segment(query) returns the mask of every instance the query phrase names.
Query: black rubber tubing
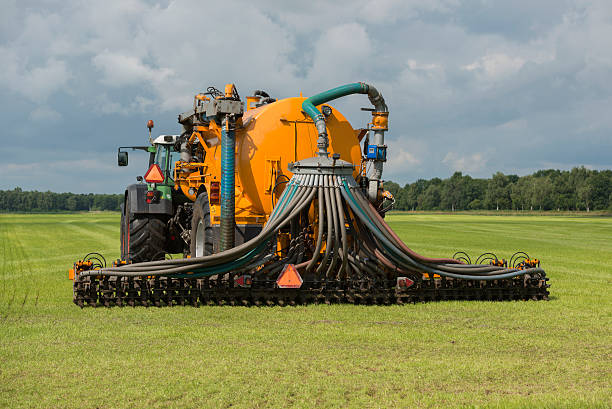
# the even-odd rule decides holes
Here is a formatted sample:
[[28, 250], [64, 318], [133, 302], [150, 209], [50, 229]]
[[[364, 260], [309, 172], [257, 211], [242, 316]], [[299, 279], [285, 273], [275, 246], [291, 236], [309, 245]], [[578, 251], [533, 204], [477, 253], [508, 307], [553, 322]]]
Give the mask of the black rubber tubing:
[[313, 256], [306, 266], [306, 270], [307, 272], [311, 271], [320, 256], [320, 252], [322, 247], [323, 230], [325, 226], [324, 209], [322, 201], [323, 199], [323, 187], [319, 185], [318, 190], [317, 202], [318, 212], [318, 232], [316, 245], [315, 250]]
[[[456, 274], [443, 271], [422, 264], [417, 262], [398, 249], [394, 244], [389, 241], [379, 229], [374, 226], [374, 229], [370, 229], [375, 235], [380, 240], [402, 259], [415, 266], [427, 272], [453, 278], [473, 280], [494, 280], [498, 279], [509, 278], [534, 272], [544, 272], [542, 269], [536, 268], [510, 272], [503, 274], [499, 274], [488, 276], [484, 276], [461, 274]], [[353, 203], [353, 202], [346, 189], [342, 189], [342, 193], [346, 201], [353, 210], [356, 215], [367, 225], [373, 223], [364, 216], [366, 215], [359, 210], [357, 203]]]
[[[222, 253], [197, 258], [187, 259], [180, 259], [164, 261], [138, 263], [135, 265], [127, 265], [120, 267], [84, 272], [80, 274], [84, 276], [91, 275], [120, 275], [124, 276], [149, 275], [156, 275], [177, 273], [194, 269], [208, 267], [212, 264], [222, 264], [221, 260], [224, 260], [229, 258], [233, 261], [243, 256], [247, 253], [255, 248], [289, 222], [295, 215], [309, 204], [315, 192], [313, 186], [298, 186], [297, 191], [293, 199], [286, 207], [287, 210], [278, 215], [272, 223], [268, 223], [262, 232], [255, 238], [241, 245]], [[311, 199], [302, 201], [302, 197], [309, 195]], [[169, 266], [178, 265], [183, 265], [182, 267], [163, 268]]]

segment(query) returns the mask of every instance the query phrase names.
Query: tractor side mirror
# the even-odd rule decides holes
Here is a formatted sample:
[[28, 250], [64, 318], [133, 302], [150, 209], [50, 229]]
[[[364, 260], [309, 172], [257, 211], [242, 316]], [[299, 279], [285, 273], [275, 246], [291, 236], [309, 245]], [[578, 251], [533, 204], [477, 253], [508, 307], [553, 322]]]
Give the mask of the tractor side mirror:
[[118, 151], [118, 166], [127, 166], [128, 164], [128, 152], [122, 151]]

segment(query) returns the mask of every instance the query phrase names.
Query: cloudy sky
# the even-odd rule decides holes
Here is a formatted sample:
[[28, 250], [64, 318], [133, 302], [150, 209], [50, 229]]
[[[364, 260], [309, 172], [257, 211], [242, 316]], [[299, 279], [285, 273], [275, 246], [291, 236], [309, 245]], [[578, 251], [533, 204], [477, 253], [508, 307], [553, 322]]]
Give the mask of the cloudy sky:
[[[482, 178], [498, 171], [523, 175], [542, 168], [568, 169], [580, 165], [597, 169], [612, 168], [612, 1], [363, 0], [343, 1], [146, 1], [142, 0], [96, 1], [0, 1], [0, 155], [0, 189], [14, 188], [82, 192], [118, 192], [145, 170], [145, 157], [133, 154], [128, 168], [116, 168], [116, 146], [145, 144], [147, 140], [146, 120], [155, 119], [155, 133], [177, 133], [176, 113], [190, 108], [193, 93], [234, 81], [242, 96], [260, 88], [277, 97], [308, 95], [345, 83], [366, 80], [382, 91], [390, 108], [389, 157], [384, 177], [404, 184], [420, 178], [447, 177], [457, 170]], [[363, 96], [351, 96], [336, 104], [357, 128], [364, 126], [370, 116], [358, 109], [368, 105]]]

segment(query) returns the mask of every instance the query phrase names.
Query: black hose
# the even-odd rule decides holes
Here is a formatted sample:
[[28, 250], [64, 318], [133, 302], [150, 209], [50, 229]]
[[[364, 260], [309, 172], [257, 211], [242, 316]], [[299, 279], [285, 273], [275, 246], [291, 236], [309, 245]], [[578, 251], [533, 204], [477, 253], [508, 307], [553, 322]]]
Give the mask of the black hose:
[[[315, 192], [313, 186], [305, 188], [303, 187], [298, 187], [299, 191], [291, 202], [286, 211], [274, 218], [275, 222], [271, 225], [267, 224], [259, 235], [252, 240], [224, 252], [202, 257], [189, 259], [166, 260], [162, 261], [140, 263], [119, 267], [93, 271], [83, 272], [82, 275], [126, 275], [126, 273], [150, 273], [140, 275], [170, 274], [169, 271], [176, 272], [193, 270], [206, 267], [211, 264], [216, 265], [221, 264], [221, 261], [227, 259], [234, 260], [238, 259], [261, 244], [285, 225], [311, 201]], [[174, 267], [170, 269], [164, 267], [175, 265], [184, 265], [184, 268]], [[307, 194], [310, 199], [302, 200]]]
[[322, 177], [323, 181], [324, 188], [323, 188], [325, 207], [325, 212], [327, 220], [327, 224], [326, 247], [324, 257], [316, 271], [320, 275], [327, 263], [333, 242], [333, 234], [332, 236], [333, 224], [332, 217], [330, 209], [331, 207], [329, 199], [328, 184], [327, 178]]
[[346, 222], [344, 214], [344, 207], [342, 203], [341, 193], [340, 195], [339, 187], [334, 188], [336, 199], [338, 206], [339, 226], [341, 234], [342, 250], [342, 261], [341, 268], [339, 274], [342, 276], [345, 272], [348, 260], [347, 257], [348, 256], [347, 249], [348, 245], [345, 226]]
[[324, 209], [322, 201], [323, 200], [323, 187], [319, 185], [318, 190], [318, 198], [317, 202], [318, 212], [318, 231], [317, 240], [313, 256], [306, 267], [306, 271], [309, 272], [311, 271], [320, 256], [322, 246], [323, 232], [325, 225]]
[[329, 278], [333, 278], [332, 273], [337, 264], [339, 258], [338, 255], [338, 251], [340, 239], [339, 235], [338, 206], [336, 202], [335, 191], [335, 184], [332, 176], [328, 175], [327, 178], [329, 188], [328, 193], [331, 206], [331, 213], [333, 225], [333, 242], [332, 259], [330, 264], [325, 275]]
[[[376, 237], [380, 240], [398, 257], [414, 267], [419, 268], [429, 273], [431, 273], [454, 278], [473, 280], [492, 280], [512, 277], [524, 274], [525, 270], [517, 271], [510, 271], [506, 273], [503, 271], [498, 274], [492, 275], [479, 275], [457, 274], [446, 271], [443, 271], [417, 262], [401, 251], [391, 242], [383, 234], [374, 224], [372, 230]], [[353, 202], [353, 195], [349, 196], [349, 192], [347, 189], [343, 189], [341, 194], [345, 197], [345, 201], [353, 208], [355, 214], [367, 225], [373, 224], [372, 221], [367, 219], [364, 213], [365, 209], [360, 209], [357, 203]], [[530, 269], [534, 272], [544, 272], [540, 269]], [[475, 271], [470, 271], [470, 273], [477, 272]]]

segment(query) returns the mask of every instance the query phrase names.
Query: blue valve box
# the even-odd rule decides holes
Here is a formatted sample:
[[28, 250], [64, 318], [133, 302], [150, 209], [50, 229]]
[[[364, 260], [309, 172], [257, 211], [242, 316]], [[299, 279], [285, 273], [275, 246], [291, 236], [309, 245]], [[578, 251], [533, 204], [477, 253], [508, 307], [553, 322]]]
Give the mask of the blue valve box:
[[367, 159], [382, 161], [386, 161], [386, 146], [368, 145], [367, 151], [366, 155]]

